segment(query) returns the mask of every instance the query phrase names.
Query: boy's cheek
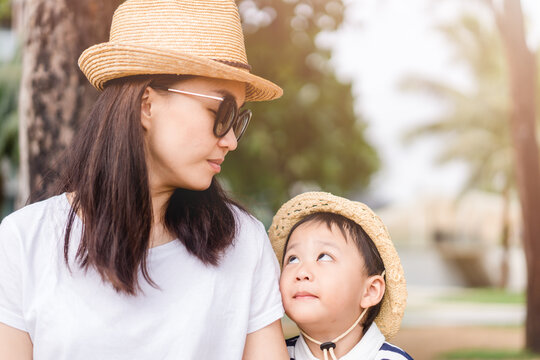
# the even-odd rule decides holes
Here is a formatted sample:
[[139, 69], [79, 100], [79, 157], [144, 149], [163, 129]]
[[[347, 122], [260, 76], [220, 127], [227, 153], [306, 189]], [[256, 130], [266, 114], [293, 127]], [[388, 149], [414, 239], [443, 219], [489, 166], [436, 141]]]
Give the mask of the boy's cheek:
[[288, 287], [285, 280], [283, 276], [280, 279], [279, 284], [279, 288], [283, 305], [286, 311], [287, 311], [288, 299]]
[[287, 278], [285, 274], [283, 273], [282, 273], [279, 280], [279, 289], [283, 298], [283, 294], [287, 292], [287, 283], [286, 278]]
[[284, 306], [285, 313], [288, 317], [294, 321], [295, 321], [295, 314], [289, 302], [286, 298], [282, 296], [283, 308]]

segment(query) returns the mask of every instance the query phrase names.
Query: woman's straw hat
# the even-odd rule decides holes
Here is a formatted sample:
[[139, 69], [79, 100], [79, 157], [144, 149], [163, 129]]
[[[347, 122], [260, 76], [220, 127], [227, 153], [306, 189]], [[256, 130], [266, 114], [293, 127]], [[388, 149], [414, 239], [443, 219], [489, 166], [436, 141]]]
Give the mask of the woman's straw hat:
[[407, 297], [406, 281], [399, 257], [385, 226], [379, 217], [368, 207], [363, 203], [351, 201], [325, 192], [309, 192], [298, 195], [287, 202], [277, 211], [268, 233], [274, 250], [280, 264], [282, 267], [283, 250], [291, 229], [295, 224], [308, 215], [318, 212], [326, 212], [338, 214], [352, 220], [361, 226], [373, 241], [379, 251], [385, 267], [386, 290], [383, 299], [380, 312], [374, 321], [388, 340], [398, 332], [405, 309]]
[[268, 80], [251, 74], [246, 55], [242, 30], [238, 10], [233, 0], [128, 0], [115, 11], [112, 22], [109, 42], [94, 45], [84, 51], [79, 59], [79, 66], [92, 85], [101, 91], [106, 82], [112, 79], [133, 75], [156, 74], [175, 74], [204, 76], [222, 79], [234, 80], [246, 83], [246, 101], [258, 101], [275, 99], [282, 95], [282, 89]]

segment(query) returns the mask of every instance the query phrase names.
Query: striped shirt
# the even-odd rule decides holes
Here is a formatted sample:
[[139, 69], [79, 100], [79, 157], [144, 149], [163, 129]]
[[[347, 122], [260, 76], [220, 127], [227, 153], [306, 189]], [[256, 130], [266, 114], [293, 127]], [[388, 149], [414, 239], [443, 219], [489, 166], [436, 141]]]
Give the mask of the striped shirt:
[[[338, 359], [345, 360], [413, 360], [413, 358], [403, 350], [387, 342], [375, 323], [373, 323], [357, 345], [346, 354]], [[288, 353], [291, 360], [318, 360], [310, 351], [302, 335], [286, 340]], [[339, 343], [336, 344], [339, 348]]]

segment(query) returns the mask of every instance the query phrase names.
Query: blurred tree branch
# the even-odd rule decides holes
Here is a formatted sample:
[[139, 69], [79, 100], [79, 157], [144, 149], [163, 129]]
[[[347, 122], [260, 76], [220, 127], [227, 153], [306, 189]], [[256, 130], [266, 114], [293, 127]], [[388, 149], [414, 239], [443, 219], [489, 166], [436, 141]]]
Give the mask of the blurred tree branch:
[[239, 2], [246, 38], [247, 53], [254, 72], [277, 83], [284, 89], [284, 96], [278, 100], [266, 103], [254, 103], [247, 105], [254, 111], [254, 116], [245, 136], [236, 151], [230, 155], [224, 169], [224, 174], [234, 192], [246, 203], [265, 205], [274, 211], [295, 192], [311, 188], [319, 188], [340, 194], [361, 190], [368, 184], [371, 176], [380, 164], [377, 154], [365, 137], [366, 125], [360, 114], [355, 113], [351, 85], [337, 80], [329, 60], [330, 52], [316, 46], [316, 36], [323, 31], [335, 31], [342, 22], [345, 8], [341, 0], [303, 0], [293, 1], [271, 0], [245, 0]]

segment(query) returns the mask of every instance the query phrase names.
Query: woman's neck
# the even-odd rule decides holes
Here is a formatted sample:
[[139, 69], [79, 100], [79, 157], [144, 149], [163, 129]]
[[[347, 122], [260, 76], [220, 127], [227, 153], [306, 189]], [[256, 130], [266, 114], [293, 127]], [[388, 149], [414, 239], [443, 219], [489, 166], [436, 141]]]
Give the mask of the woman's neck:
[[[336, 343], [336, 348], [334, 348], [334, 353], [338, 359], [345, 355], [355, 347], [360, 341], [363, 335], [363, 326], [358, 325], [344, 337]], [[330, 333], [325, 331], [318, 331], [311, 329], [312, 333], [309, 329], [303, 329], [305, 333], [315, 340], [322, 342], [330, 341], [341, 335], [346, 329], [341, 330], [341, 332]], [[304, 337], [304, 339], [312, 354], [319, 359], [324, 359], [323, 351], [321, 350], [319, 345]]]
[[160, 192], [151, 190], [151, 194], [153, 215], [153, 220], [151, 229], [150, 234], [150, 239], [149, 246], [150, 248], [165, 244], [173, 240], [174, 240], [174, 236], [168, 231], [163, 222], [167, 204], [172, 194], [172, 191], [162, 191]]

